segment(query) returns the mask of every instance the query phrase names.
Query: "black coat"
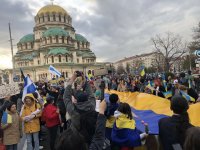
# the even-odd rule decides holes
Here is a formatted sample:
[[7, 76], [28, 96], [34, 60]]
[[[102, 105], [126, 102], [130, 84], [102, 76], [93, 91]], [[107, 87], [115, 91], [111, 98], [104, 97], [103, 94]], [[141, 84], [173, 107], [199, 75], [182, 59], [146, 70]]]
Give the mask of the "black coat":
[[172, 147], [173, 144], [181, 144], [179, 145], [183, 146], [185, 138], [185, 133], [188, 128], [192, 127], [193, 126], [189, 123], [186, 124], [186, 126], [185, 130], [181, 130], [181, 126], [183, 122], [181, 121], [181, 117], [177, 115], [173, 115], [172, 117], [168, 117], [160, 119], [159, 122], [159, 134], [160, 140], [162, 144], [164, 150], [175, 150]]

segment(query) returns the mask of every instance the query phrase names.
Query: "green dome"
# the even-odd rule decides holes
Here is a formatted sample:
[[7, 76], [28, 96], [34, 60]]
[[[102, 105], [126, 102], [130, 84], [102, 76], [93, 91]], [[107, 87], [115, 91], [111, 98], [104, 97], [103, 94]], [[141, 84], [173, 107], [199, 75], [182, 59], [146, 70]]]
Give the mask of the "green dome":
[[19, 43], [25, 43], [30, 42], [34, 42], [34, 34], [28, 34], [26, 35], [22, 38], [20, 39]]
[[69, 36], [69, 33], [61, 28], [58, 28], [54, 27], [56, 28], [50, 28], [43, 33], [43, 37], [57, 36]]
[[87, 39], [83, 36], [79, 34], [75, 34], [75, 39], [78, 41], [83, 42], [87, 42]]

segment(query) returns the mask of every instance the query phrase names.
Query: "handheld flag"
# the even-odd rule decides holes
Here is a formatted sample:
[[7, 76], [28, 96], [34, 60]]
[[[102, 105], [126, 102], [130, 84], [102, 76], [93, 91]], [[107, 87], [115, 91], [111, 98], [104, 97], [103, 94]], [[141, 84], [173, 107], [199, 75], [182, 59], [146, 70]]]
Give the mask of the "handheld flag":
[[195, 101], [195, 99], [194, 98], [190, 96], [186, 93], [184, 91], [180, 90], [180, 93], [182, 96], [183, 97], [188, 101], [196, 102]]
[[49, 72], [53, 74], [58, 76], [59, 78], [61, 75], [61, 73], [55, 68], [51, 65], [49, 67]]
[[169, 99], [168, 98], [172, 97], [172, 91], [168, 91], [166, 92], [162, 92], [165, 97], [165, 98]]
[[145, 67], [143, 66], [142, 65], [139, 69], [141, 77], [142, 76], [146, 75], [145, 74], [145, 69], [144, 71]]
[[188, 82], [189, 84], [189, 88], [192, 88], [192, 82], [189, 78]]
[[5, 111], [4, 110], [1, 122], [3, 125], [7, 124], [12, 123], [12, 116], [10, 115]]
[[26, 76], [24, 80], [24, 84], [23, 95], [22, 100], [23, 102], [26, 95], [27, 94], [37, 92], [36, 86], [35, 85], [28, 76], [27, 77]]

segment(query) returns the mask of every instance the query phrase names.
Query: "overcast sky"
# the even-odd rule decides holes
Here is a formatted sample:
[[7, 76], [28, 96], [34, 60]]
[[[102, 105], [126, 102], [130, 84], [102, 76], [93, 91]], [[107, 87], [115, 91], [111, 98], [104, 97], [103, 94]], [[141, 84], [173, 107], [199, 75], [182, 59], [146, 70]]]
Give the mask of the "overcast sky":
[[[187, 42], [191, 41], [192, 35], [192, 28], [196, 26], [200, 20], [200, 0], [55, 0], [54, 3], [63, 7], [71, 16], [73, 25], [77, 32], [82, 34], [91, 42], [91, 48], [95, 53], [97, 57], [97, 61], [110, 61], [114, 62], [122, 58], [153, 51], [152, 44], [149, 39], [157, 34], [161, 34], [169, 31], [181, 35]], [[9, 41], [8, 22], [11, 22], [14, 50], [15, 54], [17, 50], [16, 45], [22, 36], [33, 32], [34, 22], [34, 17], [42, 6], [50, 4], [50, 0], [1, 0], [0, 3], [0, 69], [8, 68], [12, 67], [10, 47]]]

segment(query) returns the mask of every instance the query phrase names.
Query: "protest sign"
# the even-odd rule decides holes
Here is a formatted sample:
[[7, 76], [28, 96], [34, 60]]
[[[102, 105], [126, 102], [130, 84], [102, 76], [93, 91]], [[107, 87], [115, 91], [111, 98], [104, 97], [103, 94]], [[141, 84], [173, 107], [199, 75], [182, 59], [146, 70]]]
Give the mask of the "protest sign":
[[108, 70], [106, 69], [98, 69], [94, 70], [94, 76], [98, 76], [107, 75], [108, 74]]
[[8, 84], [0, 86], [0, 98], [5, 98], [3, 97], [15, 95], [20, 93], [20, 89], [19, 88], [18, 83], [14, 83], [12, 84]]

